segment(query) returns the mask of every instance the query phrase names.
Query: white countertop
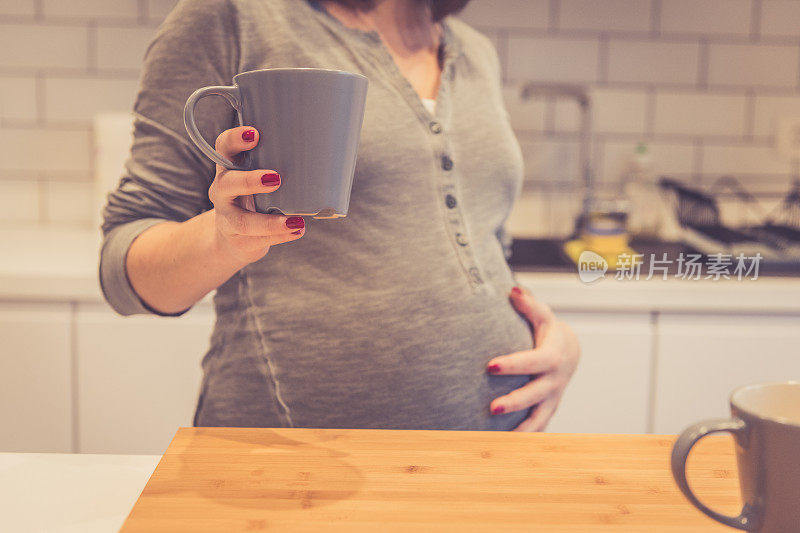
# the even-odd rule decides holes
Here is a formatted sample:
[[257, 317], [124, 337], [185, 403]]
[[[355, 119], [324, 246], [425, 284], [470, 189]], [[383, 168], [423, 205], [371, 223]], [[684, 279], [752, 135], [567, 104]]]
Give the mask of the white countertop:
[[117, 533], [158, 463], [160, 456], [144, 455], [39, 454], [24, 453], [0, 453], [0, 531], [19, 533]]
[[516, 273], [517, 281], [526, 286], [540, 300], [559, 310], [592, 311], [634, 311], [667, 312], [776, 313], [800, 314], [800, 278], [763, 277], [753, 280], [697, 280], [663, 279], [618, 281], [611, 276], [589, 284], [581, 282], [577, 275], [542, 273]]
[[[800, 278], [760, 277], [756, 280], [689, 281], [683, 280], [617, 281], [611, 277], [589, 284], [581, 283], [576, 274], [538, 273], [516, 273], [518, 281], [530, 288], [536, 296], [556, 309], [599, 311], [704, 312], [708, 311], [760, 313], [765, 312], [800, 314]], [[84, 229], [51, 229], [0, 227], [0, 300], [103, 302], [97, 275], [99, 249], [101, 240], [99, 231]], [[203, 304], [211, 303], [210, 295], [204, 299]]]
[[0, 299], [10, 299], [64, 301], [96, 300], [102, 297], [97, 274], [99, 252], [101, 240], [100, 231], [0, 227]]

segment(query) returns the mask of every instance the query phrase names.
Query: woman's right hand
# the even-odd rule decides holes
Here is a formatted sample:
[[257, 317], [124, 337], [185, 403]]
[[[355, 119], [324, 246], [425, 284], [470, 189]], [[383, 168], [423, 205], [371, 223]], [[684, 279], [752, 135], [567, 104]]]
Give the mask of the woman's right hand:
[[[223, 252], [229, 254], [237, 261], [248, 264], [262, 258], [269, 250], [270, 246], [300, 239], [305, 233], [305, 223], [302, 217], [288, 217], [280, 215], [269, 215], [255, 212], [252, 194], [273, 192], [280, 187], [280, 175], [272, 170], [261, 170], [243, 171], [229, 170], [217, 165], [216, 176], [209, 189], [209, 198], [214, 206], [217, 245]], [[255, 147], [259, 140], [259, 133], [252, 127], [245, 126], [229, 129], [220, 134], [216, 141], [216, 150], [229, 160], [235, 160], [239, 154]]]

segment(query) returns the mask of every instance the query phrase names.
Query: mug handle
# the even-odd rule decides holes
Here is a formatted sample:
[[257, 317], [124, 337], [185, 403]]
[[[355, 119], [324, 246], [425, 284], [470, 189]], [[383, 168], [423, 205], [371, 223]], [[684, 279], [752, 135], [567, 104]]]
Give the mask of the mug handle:
[[746, 425], [744, 421], [737, 418], [731, 419], [713, 419], [699, 422], [685, 429], [674, 444], [671, 459], [671, 467], [673, 475], [681, 491], [692, 504], [709, 517], [731, 527], [746, 531], [755, 531], [758, 526], [754, 509], [746, 503], [738, 517], [734, 517], [721, 514], [714, 511], [702, 503], [691, 490], [686, 477], [686, 461], [693, 446], [702, 438], [712, 433], [719, 432], [729, 432], [736, 436], [746, 430]]
[[216, 95], [224, 97], [228, 102], [236, 111], [238, 116], [239, 124], [242, 124], [242, 111], [240, 91], [237, 86], [210, 86], [196, 90], [187, 100], [184, 110], [184, 121], [185, 127], [190, 138], [203, 154], [219, 165], [230, 170], [249, 170], [235, 164], [220, 154], [205, 141], [196, 125], [194, 114], [195, 108], [199, 100], [207, 96]]

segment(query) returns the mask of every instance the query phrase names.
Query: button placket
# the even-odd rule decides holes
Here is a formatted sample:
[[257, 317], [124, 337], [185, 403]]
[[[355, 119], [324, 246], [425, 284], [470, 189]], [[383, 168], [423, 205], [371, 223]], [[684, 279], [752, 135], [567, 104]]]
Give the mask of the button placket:
[[457, 187], [453, 177], [446, 177], [440, 186], [440, 194], [443, 199], [447, 213], [447, 219], [449, 226], [449, 232], [454, 245], [454, 250], [469, 282], [474, 291], [485, 285], [475, 258], [472, 247], [468, 237], [468, 233], [461, 209], [456, 199]]
[[473, 291], [490, 290], [484, 281], [475, 257], [463, 213], [458, 190], [458, 165], [449, 142], [449, 134], [451, 121], [452, 103], [450, 98], [456, 78], [455, 73], [455, 60], [458, 54], [451, 39], [451, 46], [447, 48], [437, 102], [435, 117], [427, 116], [427, 126], [435, 157], [439, 159], [437, 176], [440, 204], [454, 252], [468, 282]]

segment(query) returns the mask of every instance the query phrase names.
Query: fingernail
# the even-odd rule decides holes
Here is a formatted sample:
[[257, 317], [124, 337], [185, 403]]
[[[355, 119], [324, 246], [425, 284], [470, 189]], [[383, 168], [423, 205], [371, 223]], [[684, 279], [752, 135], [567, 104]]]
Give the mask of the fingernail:
[[505, 410], [504, 406], [500, 405], [502, 406], [497, 406], [492, 410], [492, 414], [495, 415], [503, 414], [505, 411]]
[[279, 173], [267, 173], [261, 176], [261, 180], [262, 184], [266, 186], [276, 186], [280, 184], [281, 179]]
[[492, 373], [496, 373], [500, 371], [500, 365], [495, 363], [491, 364], [487, 367], [488, 372]]
[[518, 296], [522, 295], [522, 291], [519, 287], [515, 286], [516, 287], [513, 287], [511, 292], [516, 296]]
[[242, 133], [242, 137], [243, 141], [247, 142], [251, 142], [254, 141], [255, 137], [255, 130], [247, 130]]
[[294, 235], [298, 235], [302, 233], [302, 230], [298, 230], [291, 233]]
[[290, 229], [300, 229], [304, 228], [305, 224], [303, 217], [289, 217], [286, 221], [286, 226]]

